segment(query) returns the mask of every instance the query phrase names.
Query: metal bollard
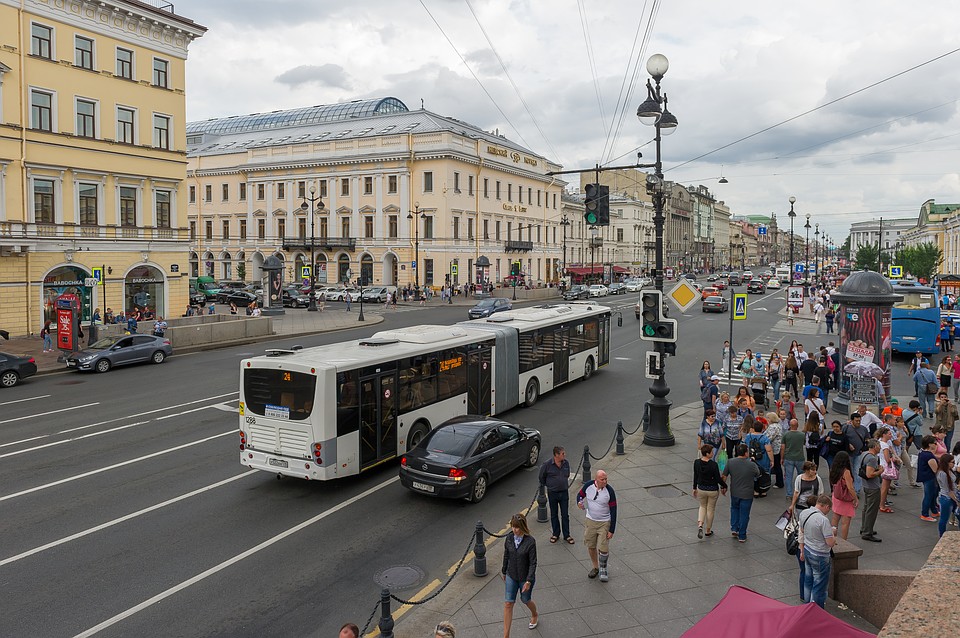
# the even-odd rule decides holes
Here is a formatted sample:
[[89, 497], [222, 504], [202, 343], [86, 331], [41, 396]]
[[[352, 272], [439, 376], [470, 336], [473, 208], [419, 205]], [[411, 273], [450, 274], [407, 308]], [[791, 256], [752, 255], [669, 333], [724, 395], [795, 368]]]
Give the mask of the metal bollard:
[[484, 530], [482, 521], [477, 521], [475, 530], [474, 563], [474, 572], [475, 576], [482, 577], [487, 575], [486, 556], [486, 548], [483, 539]]
[[642, 419], [642, 431], [647, 433], [649, 425], [649, 403], [645, 401], [644, 405], [644, 409]]
[[623, 425], [622, 421], [618, 421], [617, 427], [616, 438], [616, 455], [625, 455], [624, 442], [624, 436]]
[[381, 617], [378, 626], [381, 638], [394, 638], [393, 632], [395, 623], [391, 613], [390, 593], [389, 589], [382, 589], [380, 598], [381, 606]]
[[582, 484], [585, 484], [592, 479], [591, 466], [590, 459], [589, 446], [584, 446], [582, 469]]
[[538, 492], [536, 500], [537, 504], [537, 522], [542, 523], [548, 522], [548, 518], [547, 499], [545, 491], [545, 486], [541, 484], [538, 488]]

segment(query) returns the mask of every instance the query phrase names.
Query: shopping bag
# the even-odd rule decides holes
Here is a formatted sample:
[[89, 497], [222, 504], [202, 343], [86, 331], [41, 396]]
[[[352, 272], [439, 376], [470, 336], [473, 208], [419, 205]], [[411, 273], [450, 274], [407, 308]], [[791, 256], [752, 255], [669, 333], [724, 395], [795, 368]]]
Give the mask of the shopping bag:
[[785, 510], [778, 519], [776, 523], [776, 528], [784, 532], [791, 519], [791, 514], [790, 510]]
[[721, 449], [717, 457], [716, 461], [721, 473], [724, 471], [728, 458], [727, 453], [725, 449]]

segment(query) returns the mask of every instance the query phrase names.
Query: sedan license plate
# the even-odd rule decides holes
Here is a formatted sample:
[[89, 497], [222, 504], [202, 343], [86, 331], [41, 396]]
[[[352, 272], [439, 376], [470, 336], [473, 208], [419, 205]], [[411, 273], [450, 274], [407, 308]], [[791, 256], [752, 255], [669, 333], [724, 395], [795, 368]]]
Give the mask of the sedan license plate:
[[412, 484], [413, 488], [423, 491], [432, 493], [436, 491], [434, 486], [414, 481]]
[[288, 461], [279, 459], [269, 458], [267, 463], [272, 466], [284, 468], [288, 468]]

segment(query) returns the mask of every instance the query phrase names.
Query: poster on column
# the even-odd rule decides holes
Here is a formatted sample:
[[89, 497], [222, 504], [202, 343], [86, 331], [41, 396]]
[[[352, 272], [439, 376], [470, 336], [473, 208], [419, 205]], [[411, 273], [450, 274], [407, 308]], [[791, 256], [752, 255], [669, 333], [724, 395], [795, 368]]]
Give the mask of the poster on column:
[[[890, 396], [891, 327], [891, 309], [887, 307], [865, 306], [841, 306], [840, 346], [843, 365], [853, 362], [872, 362], [883, 370], [882, 384], [886, 395]], [[841, 375], [841, 392], [850, 392], [851, 377], [845, 373]]]

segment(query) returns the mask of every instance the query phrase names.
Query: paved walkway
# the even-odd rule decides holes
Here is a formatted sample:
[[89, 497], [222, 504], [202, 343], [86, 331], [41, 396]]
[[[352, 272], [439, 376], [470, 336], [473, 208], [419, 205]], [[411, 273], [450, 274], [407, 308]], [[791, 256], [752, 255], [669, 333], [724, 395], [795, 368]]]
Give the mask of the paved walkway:
[[[739, 584], [791, 604], [800, 604], [797, 560], [785, 552], [784, 539], [774, 523], [787, 506], [783, 490], [773, 489], [766, 498], [755, 500], [746, 544], [739, 543], [729, 535], [729, 497], [720, 497], [712, 538], [697, 539], [697, 503], [690, 495], [696, 433], [703, 411], [698, 403], [673, 408], [670, 423], [678, 444], [668, 448], [644, 447], [640, 433], [626, 439], [626, 456], [610, 455], [592, 467], [606, 470], [619, 498], [617, 532], [611, 542], [610, 579], [606, 584], [586, 577], [591, 565], [582, 541], [583, 516], [571, 495], [571, 523], [576, 545], [549, 544], [550, 524], [536, 523], [536, 509], [527, 516], [538, 543], [539, 565], [534, 597], [540, 612], [539, 628], [528, 631], [529, 611], [517, 603], [511, 635], [535, 638], [679, 636], [715, 606], [731, 585]], [[399, 638], [428, 637], [438, 621], [448, 619], [456, 625], [458, 638], [502, 637], [503, 584], [499, 575], [503, 540], [492, 542], [487, 557], [488, 577], [475, 578], [470, 562], [438, 598], [400, 617], [394, 634]], [[862, 543], [856, 533], [860, 516], [851, 523], [850, 541], [864, 549], [860, 568], [920, 570], [938, 539], [936, 525], [918, 520], [922, 490], [904, 487], [893, 497], [895, 514], [881, 514], [876, 526], [882, 544]], [[828, 599], [827, 610], [859, 628], [876, 633], [878, 629]], [[472, 533], [472, 524], [464, 517], [464, 538]], [[487, 529], [499, 529], [504, 521], [488, 521]], [[576, 442], [570, 442], [567, 449], [577, 449]]]

